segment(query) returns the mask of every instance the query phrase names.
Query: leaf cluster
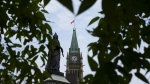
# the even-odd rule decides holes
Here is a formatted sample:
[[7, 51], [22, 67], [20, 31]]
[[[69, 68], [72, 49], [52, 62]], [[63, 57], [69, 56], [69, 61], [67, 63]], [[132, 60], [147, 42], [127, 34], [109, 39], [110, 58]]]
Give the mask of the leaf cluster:
[[[136, 50], [137, 50], [142, 46], [141, 42], [143, 41], [148, 44], [150, 44], [150, 40], [149, 30], [150, 24], [146, 25], [144, 18], [148, 18], [150, 15], [150, 13], [148, 9], [150, 6], [150, 1], [148, 0], [141, 0], [137, 1], [131, 0], [133, 1], [126, 0], [128, 1], [122, 0], [121, 1], [115, 0], [102, 0], [102, 11], [99, 13], [104, 15], [104, 17], [103, 18], [97, 17], [93, 18], [89, 24], [90, 25], [95, 22], [98, 21], [98, 26], [91, 31], [89, 29], [88, 31], [91, 35], [99, 38], [97, 42], [90, 43], [88, 46], [89, 46], [89, 51], [91, 50], [93, 53], [92, 57], [89, 57], [88, 61], [92, 71], [96, 71], [96, 74], [91, 78], [92, 83], [91, 84], [99, 83], [100, 84], [119, 84], [117, 83], [125, 84], [129, 84], [133, 76], [133, 74], [129, 73], [133, 70], [136, 70], [135, 75], [136, 76], [140, 79], [146, 83], [149, 83], [148, 79], [144, 76], [150, 71], [149, 63], [150, 64], [148, 60], [150, 59], [149, 52], [150, 47], [144, 47], [144, 53], [137, 52]], [[139, 71], [143, 69], [148, 71], [145, 75]], [[98, 60], [98, 63], [92, 58], [96, 56]]]
[[[52, 47], [45, 44], [45, 41], [48, 40], [50, 44], [52, 41], [51, 34], [52, 36], [52, 29], [50, 25], [47, 23], [50, 21], [47, 21], [44, 15], [44, 13], [49, 13], [43, 8], [45, 7], [41, 4], [41, 0], [1, 0], [0, 3], [0, 11], [2, 18], [1, 16], [0, 21], [1, 37], [3, 33], [3, 38], [5, 41], [5, 43], [1, 44], [0, 47], [1, 54], [0, 59], [0, 64], [2, 65], [3, 69], [1, 69], [0, 74], [0, 78], [4, 78], [3, 81], [4, 84], [9, 84], [16, 83], [16, 80], [18, 80], [20, 84], [27, 76], [27, 83], [43, 83], [43, 73], [45, 73], [46, 72], [41, 72], [36, 63], [36, 59], [40, 57], [43, 62], [43, 65], [45, 65], [45, 62], [47, 54], [45, 51], [45, 48], [49, 48], [48, 49], [52, 48]], [[32, 39], [36, 39], [41, 47], [37, 48], [33, 45], [28, 44], [34, 40]], [[12, 37], [16, 37], [16, 40], [18, 40], [23, 43], [23, 44], [10, 40], [11, 38]], [[9, 72], [13, 72], [15, 76], [15, 81], [12, 79], [10, 74], [9, 73]], [[23, 50], [19, 50], [19, 51], [15, 48], [24, 48]], [[6, 44], [6, 46], [3, 46], [3, 44]], [[43, 54], [38, 54], [41, 53]]]

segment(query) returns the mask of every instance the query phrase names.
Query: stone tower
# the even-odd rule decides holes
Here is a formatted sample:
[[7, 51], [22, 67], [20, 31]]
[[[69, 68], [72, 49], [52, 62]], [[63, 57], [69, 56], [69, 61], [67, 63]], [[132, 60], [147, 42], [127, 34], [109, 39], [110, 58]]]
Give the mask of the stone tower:
[[81, 54], [80, 49], [78, 45], [78, 42], [76, 34], [76, 30], [74, 28], [73, 30], [72, 39], [70, 48], [69, 49], [69, 54], [67, 51], [67, 56], [66, 60], [67, 58], [66, 67], [66, 77], [68, 81], [72, 84], [79, 84], [79, 82], [83, 80], [83, 65], [82, 61], [83, 57], [82, 59], [82, 52]]

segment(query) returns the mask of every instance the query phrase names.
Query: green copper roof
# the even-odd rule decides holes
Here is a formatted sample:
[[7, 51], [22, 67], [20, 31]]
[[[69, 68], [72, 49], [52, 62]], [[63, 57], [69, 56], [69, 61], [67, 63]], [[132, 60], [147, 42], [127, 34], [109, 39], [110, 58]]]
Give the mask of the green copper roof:
[[70, 48], [70, 52], [78, 52], [78, 47], [79, 49], [78, 44], [76, 33], [76, 30], [74, 28], [73, 30], [72, 39]]

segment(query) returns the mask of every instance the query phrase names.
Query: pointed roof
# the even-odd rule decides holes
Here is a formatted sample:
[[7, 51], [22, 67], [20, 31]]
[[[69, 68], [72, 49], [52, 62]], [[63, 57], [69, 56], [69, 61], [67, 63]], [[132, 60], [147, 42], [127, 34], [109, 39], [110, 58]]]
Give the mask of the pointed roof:
[[70, 48], [70, 52], [78, 52], [78, 47], [79, 49], [78, 44], [76, 33], [76, 30], [74, 28], [73, 30], [72, 39]]

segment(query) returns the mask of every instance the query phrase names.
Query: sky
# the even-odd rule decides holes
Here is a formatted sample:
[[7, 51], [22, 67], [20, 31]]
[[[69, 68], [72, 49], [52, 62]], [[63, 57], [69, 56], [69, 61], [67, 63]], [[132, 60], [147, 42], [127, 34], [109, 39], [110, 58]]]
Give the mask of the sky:
[[[89, 9], [83, 13], [76, 17], [74, 17], [73, 13], [72, 13], [66, 8], [58, 2], [56, 1], [58, 0], [51, 0], [50, 2], [45, 8], [49, 13], [50, 14], [45, 14], [47, 20], [54, 22], [50, 24], [53, 30], [53, 35], [56, 32], [58, 34], [60, 43], [62, 47], [64, 50], [64, 57], [61, 57], [60, 64], [60, 71], [65, 73], [66, 69], [66, 60], [67, 52], [69, 52], [69, 50], [71, 43], [72, 36], [74, 25], [69, 23], [75, 19], [75, 25], [78, 42], [79, 47], [81, 52], [82, 52], [83, 60], [83, 65], [86, 65], [83, 68], [83, 75], [86, 76], [88, 74], [93, 74], [96, 72], [92, 72], [88, 64], [87, 57], [88, 54], [92, 54], [89, 52], [88, 53], [88, 49], [87, 45], [92, 42], [94, 42], [98, 40], [98, 38], [91, 36], [87, 31], [87, 30], [91, 30], [97, 26], [97, 22], [94, 24], [90, 26], [87, 26], [91, 19], [97, 16], [104, 17], [101, 15], [97, 13], [102, 10], [101, 5], [101, 0], [97, 0], [97, 1], [94, 6], [93, 6]], [[130, 84], [145, 84], [144, 82], [134, 76], [131, 81]], [[80, 1], [78, 0], [73, 0], [73, 7], [75, 11], [76, 14], [80, 5]], [[136, 73], [136, 70], [132, 70], [131, 72], [133, 75], [135, 71]], [[145, 70], [141, 70], [141, 72], [145, 73]], [[43, 65], [42, 64], [39, 60], [39, 65]], [[150, 75], [146, 77], [150, 78]], [[44, 68], [41, 68], [44, 70], [45, 66]]]

